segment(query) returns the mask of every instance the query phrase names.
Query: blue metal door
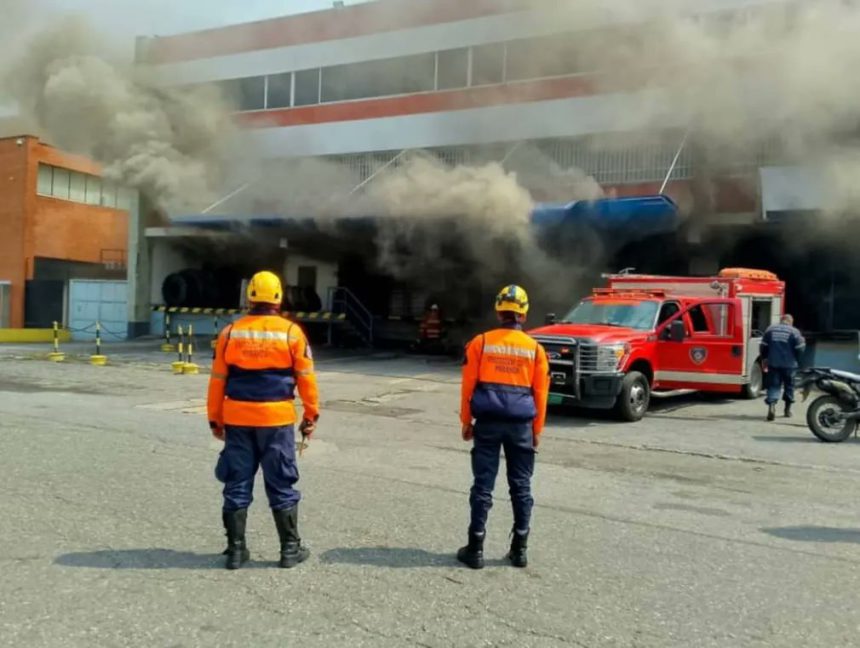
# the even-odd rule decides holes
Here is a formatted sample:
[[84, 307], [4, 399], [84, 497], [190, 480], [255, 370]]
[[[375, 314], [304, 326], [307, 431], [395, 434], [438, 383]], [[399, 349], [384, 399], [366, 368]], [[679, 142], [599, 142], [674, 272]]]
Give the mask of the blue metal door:
[[69, 284], [69, 325], [72, 332], [72, 339], [76, 341], [89, 341], [95, 338], [95, 322], [101, 323], [103, 343], [126, 339], [128, 323], [128, 286], [126, 281], [72, 280]]

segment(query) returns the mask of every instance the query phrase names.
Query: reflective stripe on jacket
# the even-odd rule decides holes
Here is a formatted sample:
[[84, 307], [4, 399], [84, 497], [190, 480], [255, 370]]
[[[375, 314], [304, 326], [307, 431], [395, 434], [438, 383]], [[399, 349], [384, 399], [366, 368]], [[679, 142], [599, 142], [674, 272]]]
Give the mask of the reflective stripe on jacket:
[[430, 314], [425, 317], [420, 324], [419, 331], [420, 336], [425, 339], [438, 339], [441, 337], [442, 329], [442, 323], [441, 319], [438, 315]]
[[472, 420], [521, 422], [532, 421], [534, 434], [539, 435], [544, 427], [549, 387], [549, 366], [545, 351], [535, 340], [517, 328], [503, 328], [490, 331], [473, 339], [467, 346], [464, 364], [461, 394], [461, 422], [468, 425]]
[[296, 387], [302, 399], [305, 419], [315, 420], [318, 415], [318, 394], [311, 351], [306, 338], [300, 327], [278, 315], [248, 315], [222, 330], [218, 337], [209, 388], [207, 407], [209, 420], [219, 426], [273, 427], [294, 424], [297, 419], [294, 404]]

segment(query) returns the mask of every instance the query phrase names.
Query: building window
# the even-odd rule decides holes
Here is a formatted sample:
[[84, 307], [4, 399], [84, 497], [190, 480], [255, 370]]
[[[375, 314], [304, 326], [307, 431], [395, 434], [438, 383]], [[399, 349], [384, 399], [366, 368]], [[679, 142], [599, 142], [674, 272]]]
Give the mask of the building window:
[[432, 91], [435, 85], [435, 53], [424, 54], [328, 67], [322, 69], [322, 102], [331, 102]]
[[247, 111], [260, 110], [265, 107], [265, 77], [260, 76], [229, 80], [222, 82], [222, 90], [227, 100], [235, 104], [239, 111]]
[[54, 197], [68, 200], [70, 197], [70, 180], [71, 174], [69, 170], [56, 167], [54, 167], [52, 195]]
[[294, 105], [298, 106], [313, 105], [319, 103], [320, 77], [320, 69], [307, 70], [299, 71], [295, 73], [295, 98]]
[[289, 73], [268, 76], [268, 82], [266, 108], [282, 108], [291, 106], [291, 94], [292, 74]]
[[86, 183], [86, 196], [85, 203], [92, 205], [101, 205], [101, 179], [94, 176], [87, 176]]
[[582, 59], [583, 41], [588, 38], [588, 33], [576, 34], [569, 33], [544, 37], [512, 41], [508, 46], [506, 78], [514, 81], [573, 74], [585, 71]]
[[116, 185], [87, 174], [40, 163], [38, 168], [37, 191], [38, 195], [52, 197], [79, 203], [128, 210], [132, 207], [134, 196], [133, 190], [121, 188]]
[[504, 78], [504, 69], [505, 47], [504, 43], [494, 43], [473, 48], [472, 59], [472, 85], [479, 85], [498, 84], [503, 82]]
[[37, 194], [45, 196], [51, 196], [53, 191], [53, 167], [42, 164], [38, 165]]
[[460, 88], [465, 88], [468, 84], [468, 48], [455, 49], [442, 51], [438, 52], [438, 66], [437, 89], [442, 90]]
[[78, 172], [72, 172], [70, 180], [70, 192], [69, 199], [74, 202], [85, 203], [86, 195], [86, 175]]

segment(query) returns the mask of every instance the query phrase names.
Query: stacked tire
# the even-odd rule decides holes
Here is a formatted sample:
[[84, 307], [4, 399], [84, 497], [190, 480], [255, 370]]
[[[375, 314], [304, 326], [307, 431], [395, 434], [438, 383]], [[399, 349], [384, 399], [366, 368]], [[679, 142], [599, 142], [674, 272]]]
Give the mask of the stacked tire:
[[165, 305], [169, 307], [229, 308], [238, 307], [241, 278], [236, 272], [228, 270], [186, 269], [179, 272], [168, 275], [165, 279], [162, 286], [162, 295]]

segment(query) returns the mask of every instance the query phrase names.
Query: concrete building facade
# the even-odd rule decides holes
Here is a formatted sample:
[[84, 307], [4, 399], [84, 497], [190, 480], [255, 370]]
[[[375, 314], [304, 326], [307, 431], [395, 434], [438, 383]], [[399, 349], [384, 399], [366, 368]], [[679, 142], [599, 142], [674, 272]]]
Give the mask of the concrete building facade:
[[[364, 4], [175, 36], [138, 39], [137, 61], [154, 67], [168, 83], [180, 86], [215, 83], [236, 102], [238, 120], [249, 144], [265, 158], [317, 158], [348, 166], [362, 182], [370, 180], [405, 151], [425, 150], [450, 164], [513, 163], [519, 148], [536, 149], [560, 169], [579, 168], [596, 181], [606, 196], [641, 196], [663, 192], [710, 226], [755, 228], [795, 206], [773, 194], [791, 173], [782, 168], [778, 153], [766, 146], [716, 173], [702, 166], [696, 146], [684, 144], [689, 118], [655, 88], [632, 81], [613, 89], [606, 84], [607, 71], [581, 52], [603, 42], [607, 49], [631, 36], [649, 15], [628, 16], [624, 23], [603, 13], [573, 25], [556, 2], [529, 0], [429, 0], [418, 3], [407, 0], [378, 0]], [[149, 227], [145, 213], [134, 235], [140, 237], [139, 257], [172, 260], [138, 276], [144, 298], [155, 302], [165, 275], [195, 262], [180, 241], [190, 236], [187, 220], [172, 227]], [[718, 23], [792, 4], [773, 0], [690, 0], [689, 14]], [[687, 233], [689, 265], [676, 271], [710, 272], [723, 262], [755, 261], [755, 251], [724, 258], [714, 258], [700, 232]], [[337, 282], [337, 263], [318, 259], [316, 274]], [[207, 223], [228, 222], [236, 215], [209, 213]], [[288, 254], [309, 256], [291, 241]], [[142, 327], [145, 307], [139, 304], [135, 311]], [[613, 143], [602, 147], [594, 142], [609, 135]], [[299, 272], [282, 259], [288, 277]], [[267, 214], [277, 213], [278, 205], [260, 207]], [[541, 201], [540, 187], [529, 187]], [[165, 245], [174, 252], [152, 252]], [[317, 283], [318, 293], [332, 287]], [[649, 105], [647, 120], [640, 107]], [[646, 129], [653, 137], [640, 137]]]

